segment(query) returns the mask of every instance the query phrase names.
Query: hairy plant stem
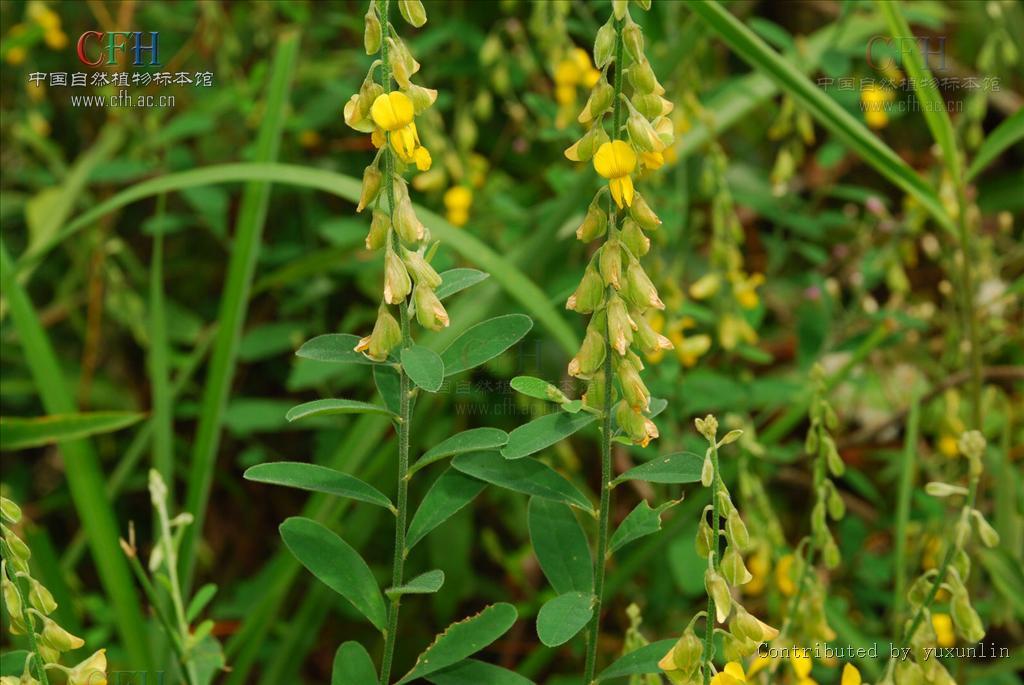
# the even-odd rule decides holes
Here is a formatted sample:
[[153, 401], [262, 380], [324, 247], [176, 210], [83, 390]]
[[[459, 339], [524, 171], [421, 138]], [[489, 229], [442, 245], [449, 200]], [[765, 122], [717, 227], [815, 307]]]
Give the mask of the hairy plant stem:
[[163, 551], [169, 583], [169, 590], [180, 640], [185, 651], [182, 665], [188, 683], [198, 683], [198, 677], [194, 662], [190, 656], [190, 647], [189, 642], [191, 634], [185, 612], [178, 572], [178, 557], [168, 512], [166, 499], [154, 501], [154, 507], [158, 517], [160, 541]]
[[[412, 410], [409, 379], [403, 367], [398, 369], [400, 381], [399, 420], [397, 427], [398, 445], [397, 502], [392, 569], [392, 587], [399, 587], [403, 582], [405, 560], [407, 505], [408, 500], [410, 427]], [[380, 675], [380, 685], [388, 685], [390, 678], [396, 642], [401, 596], [397, 594], [390, 597], [387, 626]], [[377, 0], [382, 29], [380, 54], [383, 86], [385, 92], [391, 92], [391, 71], [388, 59], [389, 15], [389, 0]], [[390, 142], [382, 149], [383, 180], [389, 215], [393, 215], [395, 208], [393, 178], [394, 166]], [[403, 299], [399, 305], [399, 318], [402, 336], [401, 348], [411, 347], [412, 341], [410, 332], [407, 300]], [[386, 249], [392, 249], [393, 242], [399, 239], [393, 227]]]
[[29, 672], [34, 674], [42, 685], [50, 685], [46, 672], [44, 662], [39, 652], [39, 647], [34, 628], [33, 617], [29, 610], [29, 598], [28, 582], [23, 579], [21, 574], [15, 570], [13, 566], [9, 566], [14, 576], [12, 582], [19, 597], [21, 609], [21, 619], [27, 628], [26, 632], [30, 655], [26, 658], [32, 659], [33, 663], [30, 667]]
[[[601, 433], [601, 467], [600, 500], [598, 514], [597, 548], [594, 560], [594, 582], [593, 586], [594, 612], [587, 630], [587, 648], [583, 683], [589, 685], [595, 682], [605, 579], [605, 568], [608, 555], [612, 470], [611, 439], [612, 424], [613, 372], [611, 356], [613, 352], [610, 336], [609, 325], [606, 319], [604, 328], [605, 358], [603, 364], [603, 373], [605, 379]], [[612, 139], [618, 139], [622, 125], [622, 110], [621, 97], [623, 77], [622, 63], [624, 50], [622, 34], [623, 20], [616, 20], [616, 38], [614, 64], [614, 88], [612, 119]], [[609, 198], [609, 237], [617, 231], [618, 217], [613, 199]], [[609, 286], [606, 293], [606, 301], [613, 291]]]
[[[720, 520], [717, 493], [720, 487], [723, 487], [719, 470], [718, 448], [716, 442], [712, 441], [711, 446], [713, 477], [711, 486], [712, 510], [712, 515], [710, 524], [712, 532], [712, 562], [715, 572], [719, 570], [721, 561], [720, 544]], [[714, 654], [714, 631], [716, 620], [716, 609], [713, 595], [708, 594], [707, 614], [705, 618], [705, 636], [702, 654], [702, 668], [704, 685], [710, 685], [712, 665]]]

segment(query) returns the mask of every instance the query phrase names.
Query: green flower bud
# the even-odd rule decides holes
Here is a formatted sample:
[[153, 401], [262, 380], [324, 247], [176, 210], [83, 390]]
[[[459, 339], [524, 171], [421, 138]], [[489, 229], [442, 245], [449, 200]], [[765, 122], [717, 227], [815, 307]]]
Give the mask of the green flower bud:
[[407, 90], [411, 84], [410, 80], [411, 75], [419, 71], [420, 65], [412, 56], [402, 39], [390, 37], [387, 40], [389, 47], [389, 63], [392, 69], [392, 75], [399, 84], [402, 90]]
[[610, 18], [609, 21], [598, 30], [595, 41], [594, 54], [594, 59], [595, 65], [598, 69], [602, 69], [613, 59], [614, 55], [616, 39], [616, 29], [613, 21]]
[[426, 329], [438, 331], [448, 326], [450, 322], [447, 312], [432, 289], [422, 284], [416, 286], [413, 292], [413, 300], [415, 304], [417, 321]]
[[22, 515], [20, 507], [13, 501], [4, 497], [0, 496], [0, 515], [5, 522], [12, 523], [18, 523], [20, 520]]
[[615, 369], [618, 380], [623, 393], [623, 397], [633, 410], [642, 412], [648, 410], [650, 401], [650, 393], [641, 378], [638, 370], [635, 365], [627, 360], [621, 360], [614, 358]]
[[615, 413], [618, 424], [634, 443], [642, 447], [646, 447], [652, 439], [656, 439], [659, 435], [657, 428], [651, 419], [645, 416], [641, 412], [633, 410], [625, 400], [617, 402]]
[[375, 163], [366, 167], [363, 175], [360, 199], [356, 211], [360, 212], [366, 207], [370, 205], [377, 197], [379, 193], [382, 179], [382, 175]]
[[433, 291], [435, 289], [442, 284], [442, 278], [426, 260], [420, 251], [412, 251], [401, 247], [402, 258], [407, 268], [415, 283], [419, 285], [424, 285]]
[[13, 557], [23, 562], [27, 562], [31, 557], [31, 552], [27, 545], [10, 529], [6, 526], [0, 526], [0, 530], [11, 551]]
[[614, 96], [614, 89], [608, 82], [603, 73], [601, 78], [593, 88], [586, 104], [580, 113], [577, 118], [580, 123], [586, 125], [597, 119], [609, 109], [612, 103]]
[[643, 115], [630, 105], [630, 113], [627, 119], [627, 131], [632, 142], [638, 149], [648, 152], [659, 152], [664, 150], [665, 146], [652, 125]]
[[828, 534], [826, 514], [827, 510], [825, 503], [818, 500], [813, 507], [811, 515], [811, 530], [816, 539], [824, 539], [824, 536]]
[[622, 251], [621, 244], [617, 238], [611, 237], [601, 249], [599, 260], [599, 269], [605, 285], [614, 287], [618, 291], [621, 287], [622, 263]]
[[710, 487], [714, 481], [714, 472], [713, 461], [710, 448], [706, 452], [702, 465], [701, 476], [701, 483], [703, 487]]
[[829, 471], [834, 477], [841, 477], [845, 471], [845, 464], [839, 454], [834, 441], [829, 435], [822, 435], [822, 442], [824, 446], [827, 463]]
[[728, 617], [730, 613], [732, 605], [732, 598], [726, 580], [720, 575], [712, 569], [705, 570], [705, 586], [707, 594], [712, 598], [715, 605], [716, 620], [720, 623], [724, 623]]
[[951, 605], [951, 614], [957, 634], [966, 641], [970, 643], [977, 643], [985, 636], [985, 630], [979, 616], [971, 604], [969, 597], [966, 593], [958, 593], [953, 599]]
[[908, 600], [911, 605], [918, 606], [922, 605], [927, 597], [930, 591], [932, 583], [929, 577], [923, 576], [919, 576], [912, 585], [908, 593]]
[[402, 260], [394, 251], [389, 249], [385, 254], [385, 274], [384, 297], [385, 302], [389, 304], [397, 304], [403, 301], [410, 293], [412, 286], [410, 278]]
[[752, 574], [748, 571], [741, 556], [734, 546], [729, 546], [722, 558], [721, 565], [722, 573], [731, 586], [738, 586], [746, 584], [753, 578]]
[[[396, 194], [396, 204], [393, 216], [393, 225], [401, 240], [408, 244], [415, 244], [427, 238], [425, 228], [416, 215], [406, 190], [400, 200]], [[400, 185], [404, 188], [404, 184], [395, 184]]]
[[979, 459], [983, 456], [986, 445], [986, 441], [982, 434], [976, 430], [964, 432], [958, 442], [958, 446], [962, 454], [970, 459]]
[[604, 143], [609, 142], [609, 138], [603, 126], [599, 125], [595, 125], [590, 127], [584, 135], [564, 152], [565, 157], [571, 161], [584, 162], [589, 161], [594, 155], [597, 149]]
[[987, 520], [980, 511], [976, 509], [972, 509], [971, 513], [975, 527], [985, 546], [992, 548], [997, 547], [1000, 541], [1000, 537], [998, 533], [994, 528]]
[[628, 11], [628, 0], [612, 0], [613, 14], [616, 20], [622, 20], [626, 15]]
[[23, 609], [20, 594], [14, 584], [8, 577], [5, 571], [0, 574], [0, 585], [2, 585], [2, 592], [4, 603], [11, 618], [21, 620]]
[[653, 307], [661, 311], [666, 307], [661, 300], [656, 288], [637, 259], [631, 257], [626, 268], [625, 286], [623, 290], [623, 296], [641, 312]]
[[647, 60], [634, 63], [626, 72], [627, 77], [634, 89], [640, 93], [646, 94], [653, 93], [660, 94], [664, 92], [649, 62]]
[[569, 375], [583, 379], [589, 379], [602, 368], [606, 353], [604, 334], [594, 326], [593, 321], [588, 327], [582, 344], [576, 356], [569, 362], [568, 369]]
[[954, 554], [952, 562], [952, 569], [956, 572], [957, 576], [965, 581], [970, 577], [972, 563], [969, 555], [964, 549], [960, 548]]
[[356, 352], [361, 352], [372, 360], [381, 362], [386, 361], [391, 350], [400, 344], [402, 338], [400, 324], [391, 314], [386, 306], [382, 304], [378, 310], [378, 315], [371, 335], [361, 339], [355, 348]]
[[371, 116], [371, 109], [374, 102], [378, 96], [384, 93], [383, 87], [378, 83], [368, 74], [361, 85], [359, 91], [357, 104], [361, 117], [365, 118]]
[[623, 244], [632, 254], [638, 258], [642, 257], [648, 253], [650, 248], [650, 240], [643, 232], [638, 224], [631, 218], [627, 216], [622, 223], [622, 229], [620, 234], [620, 238]]
[[709, 414], [702, 419], [700, 418], [695, 419], [695, 426], [698, 432], [710, 442], [715, 442], [718, 428], [718, 421], [713, 415]]
[[409, 97], [413, 104], [415, 114], [420, 114], [431, 107], [436, 100], [438, 93], [437, 89], [430, 89], [412, 83], [405, 92]]
[[632, 205], [629, 208], [629, 215], [644, 229], [649, 231], [657, 228], [662, 223], [660, 219], [651, 209], [643, 197], [640, 193], [635, 193]]
[[603, 303], [605, 294], [605, 287], [602, 279], [593, 261], [592, 261], [586, 269], [578, 287], [568, 299], [565, 308], [585, 314], [593, 312]]
[[583, 221], [576, 231], [576, 235], [577, 239], [585, 243], [597, 239], [605, 234], [607, 227], [608, 218], [607, 213], [603, 208], [599, 206], [598, 200], [602, 197], [600, 193], [590, 205]]
[[831, 534], [823, 549], [823, 555], [826, 567], [830, 570], [834, 570], [839, 566], [841, 559], [840, 551]]
[[750, 544], [750, 538], [748, 530], [740, 515], [737, 513], [728, 517], [726, 524], [726, 529], [728, 537], [734, 546], [741, 550], [748, 549]]
[[620, 355], [624, 355], [632, 343], [634, 331], [639, 327], [629, 314], [625, 302], [617, 294], [613, 294], [608, 300], [607, 309], [609, 336], [612, 346]]
[[364, 47], [367, 55], [373, 55], [379, 51], [382, 38], [382, 29], [380, 20], [377, 12], [375, 3], [370, 3], [370, 6], [364, 18], [365, 27], [364, 30]]
[[406, 22], [417, 28], [422, 27], [427, 21], [426, 13], [421, 0], [398, 0], [398, 4], [401, 15]]
[[758, 643], [751, 641], [741, 639], [730, 633], [722, 633], [723, 645], [723, 656], [726, 661], [733, 662], [740, 662], [744, 660], [753, 653], [757, 651]]
[[818, 432], [816, 427], [812, 426], [806, 435], [804, 449], [807, 454], [815, 455], [818, 445]]
[[45, 587], [36, 579], [30, 577], [29, 603], [37, 610], [45, 614], [50, 614], [57, 608], [57, 604], [49, 590]]
[[638, 93], [633, 95], [631, 103], [637, 112], [651, 121], [650, 125], [661, 147], [659, 151], [672, 143], [671, 137], [667, 141], [656, 119], [669, 113], [675, 108], [672, 102], [655, 93]]
[[388, 233], [391, 228], [391, 222], [387, 213], [379, 209], [374, 209], [372, 213], [372, 218], [370, 228], [365, 240], [365, 246], [367, 250], [375, 251], [385, 245]]
[[646, 317], [641, 316], [637, 316], [633, 319], [637, 325], [637, 329], [635, 339], [642, 352], [649, 355], [655, 354], [662, 350], [669, 350], [674, 348], [673, 343], [666, 337], [655, 331]]
[[607, 384], [607, 380], [603, 371], [594, 374], [588, 383], [587, 388], [581, 399], [584, 405], [593, 409], [600, 410], [605, 410], [605, 393]]
[[703, 651], [703, 643], [694, 633], [692, 628], [688, 628], [674, 645], [671, 651], [672, 658], [676, 668], [686, 674], [694, 674], [700, 665]]
[[[41, 643], [37, 643], [38, 652], [44, 664], [57, 664], [60, 660], [60, 651], [48, 645]], [[29, 685], [37, 685], [34, 681]]]
[[717, 547], [715, 540], [715, 534], [707, 520], [707, 514], [711, 507], [706, 507], [701, 516], [695, 540], [695, 549], [698, 555], [702, 558], [707, 558], [710, 553]]
[[65, 652], [80, 648], [84, 645], [84, 640], [68, 632], [51, 619], [47, 617], [41, 617], [43, 622], [43, 628], [40, 638], [43, 644], [61, 652]]
[[628, 18], [625, 25], [622, 30], [622, 37], [626, 51], [635, 63], [645, 61], [644, 50], [644, 41], [641, 29], [637, 24]]

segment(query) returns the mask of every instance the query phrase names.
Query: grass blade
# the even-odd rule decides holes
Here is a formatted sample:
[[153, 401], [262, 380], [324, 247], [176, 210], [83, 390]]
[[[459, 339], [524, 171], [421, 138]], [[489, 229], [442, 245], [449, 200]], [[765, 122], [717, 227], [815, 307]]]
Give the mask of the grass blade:
[[978, 150], [967, 172], [967, 180], [971, 181], [992, 162], [1000, 156], [1006, 149], [1024, 139], [1024, 107], [998, 125], [986, 138]]
[[904, 623], [903, 606], [905, 601], [907, 564], [906, 565], [907, 529], [910, 515], [911, 501], [916, 469], [916, 457], [920, 411], [920, 395], [915, 394], [912, 400], [907, 423], [904, 447], [901, 459], [896, 513], [894, 571], [895, 579], [892, 611], [894, 634], [898, 633]]
[[[111, 602], [111, 606], [123, 643], [134, 666], [147, 668], [151, 665], [145, 625], [129, 567], [119, 546], [119, 530], [113, 509], [104, 495], [104, 477], [96, 454], [85, 439], [63, 441], [60, 446], [64, 467], [75, 508], [82, 522], [101, 581]], [[45, 410], [52, 414], [75, 413], [73, 395], [67, 387], [52, 345], [27, 294], [17, 280], [14, 264], [0, 238], [0, 282], [14, 322], [35, 384]]]
[[714, 0], [696, 0], [688, 6], [697, 14], [725, 41], [727, 45], [754, 68], [765, 73], [804, 106], [812, 116], [878, 172], [909, 194], [915, 197], [942, 227], [955, 234], [956, 227], [933, 189], [890, 148], [834, 100], [826, 95], [808, 78]]
[[18, 450], [120, 430], [136, 423], [144, 418], [143, 414], [133, 412], [111, 411], [52, 415], [32, 418], [14, 417], [0, 417], [0, 450]]
[[[198, 542], [201, 535], [212, 482], [226, 405], [236, 365], [236, 359], [269, 202], [270, 185], [265, 182], [249, 184], [243, 192], [218, 322], [218, 329], [204, 391], [192, 458], [185, 508], [195, 519], [187, 531], [181, 547], [182, 584], [186, 590], [190, 587]], [[272, 66], [264, 117], [257, 141], [255, 159], [265, 162], [276, 159], [284, 126], [293, 72], [298, 55], [299, 35], [293, 31], [280, 37]]]
[[[169, 373], [167, 323], [165, 302], [163, 266], [164, 262], [163, 256], [164, 236], [162, 231], [158, 231], [153, 240], [153, 252], [151, 260], [149, 301], [149, 323], [150, 345], [147, 363], [152, 389], [151, 395], [154, 432], [152, 447], [153, 466], [169, 486], [168, 505], [174, 510], [173, 434], [172, 396]], [[157, 217], [163, 217], [167, 195], [160, 195], [157, 202]]]

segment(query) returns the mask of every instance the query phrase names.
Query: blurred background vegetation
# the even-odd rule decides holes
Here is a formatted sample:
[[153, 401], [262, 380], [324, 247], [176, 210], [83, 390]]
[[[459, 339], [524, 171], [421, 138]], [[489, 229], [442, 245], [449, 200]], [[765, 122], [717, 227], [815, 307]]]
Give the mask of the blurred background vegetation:
[[[299, 401], [332, 395], [368, 400], [374, 389], [366, 367], [299, 361], [292, 351], [319, 332], [365, 332], [374, 318], [381, 264], [362, 248], [367, 226], [333, 173], [357, 178], [371, 157], [370, 138], [346, 128], [340, 111], [370, 62], [361, 49], [363, 2], [5, 2], [1, 3], [0, 194], [5, 287], [0, 307], [0, 408], [5, 418], [90, 410], [142, 412], [146, 417], [123, 430], [76, 442], [75, 453], [49, 446], [2, 454], [4, 492], [25, 507], [38, 575], [57, 596], [63, 625], [108, 651], [114, 668], [138, 667], [124, 630], [142, 596], [110, 560], [133, 521], [138, 546], [147, 555], [154, 531], [145, 475], [150, 464], [174, 471], [173, 510], [191, 508], [202, 523], [193, 586], [215, 583], [220, 590], [207, 611], [230, 668], [220, 683], [326, 682], [335, 648], [344, 639], [374, 640], [352, 609], [303, 571], [279, 543], [277, 522], [302, 510], [343, 533], [383, 579], [387, 574], [392, 523], [378, 512], [241, 480], [244, 468], [267, 460], [307, 460], [349, 471], [389, 493], [394, 475], [394, 435], [386, 419], [369, 415], [289, 427], [284, 412]], [[638, 13], [680, 137], [664, 168], [641, 185], [664, 220], [649, 267], [669, 307], [653, 323], [677, 344], [649, 373], [651, 390], [669, 404], [658, 421], [662, 438], [647, 449], [617, 447], [618, 470], [665, 452], [701, 447], [691, 419], [709, 412], [749, 432], [726, 474], [762, 483], [767, 498], [746, 497], [752, 533], [766, 542], [747, 604], [772, 621], [785, 609], [786, 588], [774, 571], [807, 529], [810, 474], [803, 447], [810, 368], [822, 362], [842, 425], [836, 437], [848, 470], [841, 487], [850, 513], [837, 530], [845, 564], [831, 575], [828, 610], [840, 644], [888, 644], [895, 576], [926, 568], [947, 525], [942, 504], [916, 487], [910, 495], [904, 570], [895, 568], [895, 523], [901, 468], [915, 461], [917, 483], [963, 472], [954, 444], [969, 418], [952, 236], [768, 79], [733, 56], [684, 2], [656, 2], [651, 13]], [[512, 429], [538, 409], [507, 386], [516, 373], [562, 379], [582, 323], [560, 312], [589, 256], [573, 234], [599, 181], [587, 165], [571, 164], [561, 152], [583, 132], [575, 121], [593, 71], [586, 53], [608, 10], [607, 2], [429, 1], [430, 24], [407, 36], [439, 101], [418, 126], [435, 168], [414, 178], [415, 201], [438, 214], [423, 219], [444, 242], [434, 264], [483, 268], [493, 276], [450, 308], [452, 327], [426, 340], [438, 347], [485, 316], [521, 311], [535, 317], [535, 329], [519, 348], [421, 402], [414, 451], [474, 425]], [[1011, 648], [1011, 659], [954, 663], [958, 683], [1016, 683], [1024, 661], [1021, 490], [1024, 155], [1018, 137], [985, 148], [992, 131], [1022, 110], [1024, 9], [1018, 2], [906, 2], [915, 34], [944, 39], [942, 93], [970, 162], [970, 194], [981, 213], [973, 245], [985, 369], [984, 415], [991, 459], [982, 497], [1004, 543], [978, 560], [976, 600], [994, 644]], [[526, 499], [491, 488], [415, 552], [414, 567], [442, 568], [448, 579], [440, 594], [409, 600], [397, 657], [401, 669], [447, 623], [496, 600], [514, 601], [522, 620], [484, 656], [542, 683], [572, 682], [580, 646], [539, 647], [531, 624], [546, 587], [526, 537]], [[951, 191], [921, 114], [892, 104], [913, 102], [891, 52], [876, 43], [875, 68], [865, 59], [872, 36], [887, 36], [885, 23], [871, 2], [730, 2], [728, 8], [886, 143], [946, 199]], [[700, 494], [669, 512], [662, 533], [626, 548], [610, 570], [603, 653], [621, 651], [636, 601], [648, 640], [678, 635], [703, 595], [701, 563], [693, 549]], [[175, 96], [174, 107], [73, 106], [72, 94], [117, 94], [116, 85], [65, 87], [32, 83], [32, 73], [87, 72], [75, 53], [83, 31], [157, 30], [163, 72], [212, 72], [213, 86], [133, 86], [131, 92]], [[597, 488], [595, 444], [580, 436], [548, 450], [544, 458], [583, 487]], [[621, 518], [654, 486], [677, 498], [681, 488], [640, 484], [619, 500]], [[23, 322], [35, 317], [57, 360], [49, 368]], [[119, 195], [150, 180], [208, 168], [208, 175]], [[837, 682], [837, 670], [822, 662], [814, 672], [821, 683]], [[541, 298], [515, 287], [520, 275], [537, 284]], [[12, 284], [27, 293], [31, 309], [18, 311]], [[206, 507], [203, 463], [215, 464]]]

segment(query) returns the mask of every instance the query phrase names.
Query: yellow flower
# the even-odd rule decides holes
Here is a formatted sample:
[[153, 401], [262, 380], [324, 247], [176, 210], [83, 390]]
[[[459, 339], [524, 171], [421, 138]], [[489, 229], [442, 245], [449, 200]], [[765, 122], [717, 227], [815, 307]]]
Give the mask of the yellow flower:
[[101, 649], [79, 664], [68, 672], [67, 685], [107, 685], [106, 671], [107, 667], [107, 660], [105, 654], [105, 649]]
[[761, 594], [766, 586], [770, 571], [770, 560], [768, 552], [763, 548], [759, 547], [747, 560], [747, 566], [753, 577], [752, 580], [742, 587], [741, 590], [744, 594], [755, 596]]
[[424, 172], [430, 170], [432, 163], [432, 159], [428, 150], [424, 147], [417, 147], [415, 150], [413, 155], [417, 169]]
[[601, 144], [594, 156], [593, 163], [595, 170], [603, 177], [609, 179], [609, 186], [613, 197], [619, 208], [632, 205], [634, 190], [632, 180], [629, 175], [636, 169], [637, 157], [633, 149], [625, 142], [621, 140], [615, 140]]
[[745, 309], [754, 309], [759, 303], [759, 297], [756, 290], [764, 281], [764, 277], [761, 273], [756, 273], [749, 276], [744, 276], [741, 271], [731, 276], [734, 296], [741, 307]]
[[412, 101], [404, 94], [398, 91], [393, 92], [379, 95], [374, 101], [371, 108], [371, 114], [375, 123], [386, 131], [391, 132], [407, 126], [413, 122], [414, 110]]
[[712, 296], [719, 290], [721, 279], [717, 273], [711, 272], [701, 277], [690, 285], [689, 292], [690, 296], [698, 300], [702, 300]]
[[775, 570], [776, 584], [780, 591], [787, 596], [793, 596], [796, 591], [796, 587], [791, 577], [791, 571], [795, 559], [792, 554], [788, 554], [780, 558]]
[[865, 114], [865, 120], [869, 127], [876, 129], [884, 128], [889, 120], [886, 107], [895, 97], [893, 91], [876, 85], [872, 84], [864, 87], [861, 92], [861, 98], [862, 108]]
[[954, 436], [947, 434], [943, 434], [938, 441], [938, 449], [941, 454], [948, 458], [955, 458], [959, 453], [957, 438]]
[[735, 314], [727, 313], [721, 317], [719, 324], [719, 341], [723, 348], [727, 350], [733, 350], [739, 342], [744, 342], [748, 344], [753, 344], [757, 342], [758, 338], [757, 334], [744, 318]]
[[64, 48], [68, 42], [67, 36], [63, 31], [58, 28], [54, 29], [48, 30], [44, 33], [44, 40], [48, 47], [54, 50], [59, 50]]
[[949, 614], [941, 613], [932, 614], [932, 624], [937, 637], [937, 642], [940, 647], [953, 647], [956, 643], [956, 637], [952, 620]]
[[310, 148], [318, 146], [321, 140], [319, 133], [317, 131], [310, 129], [305, 129], [299, 133], [298, 141], [301, 146], [305, 148]]
[[737, 662], [728, 662], [723, 671], [715, 675], [711, 681], [711, 685], [734, 685], [747, 682], [745, 674], [741, 664]]
[[447, 218], [449, 222], [456, 226], [462, 226], [466, 224], [468, 220], [468, 213], [472, 204], [473, 196], [472, 191], [468, 188], [464, 186], [453, 186], [446, 191], [444, 195], [443, 200], [447, 213]]
[[752, 677], [765, 668], [773, 663], [774, 659], [766, 654], [758, 655], [751, 664], [748, 670], [748, 675]]
[[705, 334], [699, 334], [686, 337], [682, 331], [695, 325], [692, 319], [686, 317], [681, 321], [671, 326], [667, 336], [673, 344], [677, 356], [681, 364], [688, 368], [693, 367], [697, 362], [711, 347], [711, 337]]
[[4, 55], [4, 58], [6, 62], [12, 65], [19, 65], [25, 61], [27, 54], [25, 48], [18, 46], [8, 49]]
[[857, 668], [850, 664], [846, 664], [842, 672], [841, 685], [861, 685], [862, 681], [861, 674]]
[[789, 651], [790, 664], [794, 672], [799, 678], [804, 679], [808, 678], [812, 669], [812, 662], [809, 653], [803, 648], [794, 645]]

